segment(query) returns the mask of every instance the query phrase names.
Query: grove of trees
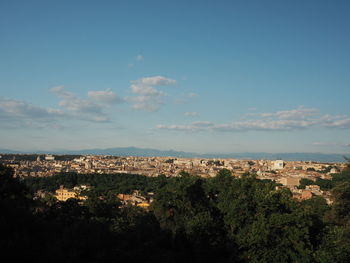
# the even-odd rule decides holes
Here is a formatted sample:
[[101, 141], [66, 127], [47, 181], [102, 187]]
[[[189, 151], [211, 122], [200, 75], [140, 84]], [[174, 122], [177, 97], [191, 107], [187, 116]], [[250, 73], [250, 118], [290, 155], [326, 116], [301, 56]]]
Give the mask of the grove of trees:
[[[214, 178], [202, 178], [183, 172], [180, 177], [168, 178], [164, 176], [148, 177], [137, 175], [94, 175], [62, 174], [44, 178], [28, 178], [21, 180], [14, 178], [12, 169], [0, 165], [0, 245], [3, 257], [9, 256], [13, 260], [21, 259], [42, 260], [50, 262], [222, 262], [350, 262], [350, 180], [343, 179], [349, 177], [349, 169], [338, 175], [342, 180], [334, 178], [332, 186], [333, 204], [329, 206], [322, 197], [317, 197], [301, 202], [294, 200], [289, 189], [276, 190], [275, 182], [267, 180], [259, 180], [253, 175], [246, 174], [240, 178], [233, 177], [230, 171], [222, 168]], [[61, 185], [69, 188], [81, 184], [93, 186], [88, 198], [83, 204], [72, 198], [64, 202], [59, 202], [51, 198], [32, 199], [37, 190], [53, 191]], [[115, 193], [128, 193], [136, 189], [146, 192], [155, 192], [155, 200], [147, 211], [134, 206], [122, 206]]]

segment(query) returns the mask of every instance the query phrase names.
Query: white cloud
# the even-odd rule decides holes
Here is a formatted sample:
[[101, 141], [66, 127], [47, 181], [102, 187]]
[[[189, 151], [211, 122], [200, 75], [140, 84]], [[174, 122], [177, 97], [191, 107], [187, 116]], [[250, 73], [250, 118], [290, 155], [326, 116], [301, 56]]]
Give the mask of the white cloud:
[[154, 88], [150, 86], [144, 85], [134, 84], [130, 86], [131, 91], [136, 94], [144, 95], [149, 96], [161, 96], [165, 95], [165, 93]]
[[162, 97], [163, 97], [167, 94], [155, 88], [155, 87], [160, 86], [168, 86], [176, 84], [176, 80], [175, 80], [160, 76], [156, 76], [152, 77], [148, 77], [139, 79], [135, 81], [131, 81], [132, 85], [130, 86], [131, 92], [137, 95], [127, 98], [127, 100], [132, 104], [132, 108], [140, 110], [153, 111], [157, 111], [163, 103]]
[[330, 147], [334, 146], [341, 147], [348, 147], [349, 145], [345, 143], [333, 142], [314, 142], [311, 144], [315, 146], [326, 147]]
[[142, 55], [138, 55], [134, 58], [138, 61], [140, 61], [144, 60], [144, 56]]
[[122, 103], [123, 101], [123, 99], [118, 96], [109, 89], [108, 89], [104, 91], [89, 91], [88, 93], [88, 97], [98, 102], [107, 104], [111, 104]]
[[319, 112], [319, 110], [317, 109], [300, 107], [297, 109], [282, 111], [277, 112], [276, 114], [279, 119], [304, 119], [310, 116], [314, 116], [318, 114]]
[[184, 125], [164, 125], [160, 124], [155, 127], [158, 129], [174, 130], [181, 131], [193, 131], [196, 129], [192, 126]]
[[44, 128], [49, 126], [53, 126], [55, 122], [59, 119], [67, 118], [68, 117], [66, 113], [60, 110], [56, 109], [46, 108], [40, 107], [24, 101], [9, 99], [0, 98], [0, 126], [10, 128], [27, 127]]
[[347, 118], [343, 119], [339, 119], [328, 122], [324, 124], [324, 126], [334, 128], [350, 128], [350, 118]]
[[55, 109], [48, 109], [36, 106], [30, 103], [28, 103], [24, 101], [13, 100], [7, 99], [0, 99], [0, 109], [4, 113], [14, 116], [23, 117], [27, 117], [35, 119], [58, 117], [65, 115], [62, 111]]
[[151, 77], [146, 77], [136, 81], [132, 81], [135, 83], [139, 85], [150, 86], [167, 86], [176, 84], [176, 80], [175, 80], [161, 76], [155, 76]]
[[210, 122], [193, 122], [188, 125], [165, 125], [161, 124], [156, 126], [156, 128], [160, 129], [188, 131], [207, 131], [230, 132], [257, 131], [288, 131], [306, 129], [314, 127], [323, 128], [321, 127], [338, 128], [350, 128], [350, 118], [343, 116], [333, 116], [329, 115], [319, 116], [319, 110], [315, 109], [299, 107], [299, 108], [292, 110], [279, 111], [274, 113], [248, 114], [254, 116], [260, 116], [260, 118], [248, 120], [231, 122], [219, 124], [215, 124]]
[[176, 130], [204, 131], [232, 132], [249, 131], [249, 130], [262, 131], [284, 131], [300, 129], [304, 129], [313, 126], [314, 122], [310, 121], [306, 121], [286, 120], [250, 120], [246, 121], [235, 122], [220, 124], [216, 124], [209, 122], [204, 122], [196, 121], [198, 122], [193, 122], [189, 125], [159, 125], [155, 127], [159, 129]]
[[332, 115], [325, 115], [320, 118], [320, 122], [322, 126], [330, 128], [340, 128], [345, 129], [350, 128], [350, 118], [346, 116], [342, 115], [330, 116]]
[[161, 96], [157, 95], [138, 95], [140, 96], [135, 96], [127, 98], [128, 101], [132, 103], [132, 108], [138, 110], [145, 110], [150, 112], [154, 112], [157, 111], [164, 102], [162, 101]]
[[211, 127], [215, 126], [212, 122], [206, 121], [194, 121], [196, 122], [192, 122], [192, 125], [196, 127]]
[[296, 109], [288, 110], [278, 111], [274, 113], [265, 113], [259, 114], [263, 117], [276, 117], [279, 119], [304, 119], [311, 116], [314, 116], [320, 113], [318, 109], [310, 108], [305, 108], [302, 106], [301, 106]]
[[261, 131], [286, 131], [291, 130], [304, 129], [315, 125], [314, 121], [298, 120], [246, 120], [248, 121], [233, 122], [231, 123], [215, 125], [212, 130], [221, 131], [231, 132], [242, 131], [252, 130]]
[[65, 90], [64, 86], [60, 86], [50, 89], [57, 97], [61, 99], [58, 105], [67, 110], [70, 114], [76, 118], [93, 121], [100, 122], [108, 121], [108, 117], [103, 111], [102, 105], [97, 104], [92, 101], [85, 99], [80, 98], [76, 95], [74, 93], [68, 92]]
[[[58, 105], [61, 109], [48, 108], [37, 106], [25, 101], [3, 98], [0, 97], [0, 126], [9, 128], [28, 127], [38, 128], [61, 127], [62, 122], [66, 121], [79, 120], [99, 122], [105, 122], [109, 120], [108, 115], [103, 112], [103, 105], [97, 104], [90, 100], [80, 98], [75, 94], [65, 90], [64, 86], [58, 86], [51, 89], [52, 92], [60, 99]], [[89, 93], [89, 97], [95, 99], [96, 101], [110, 103], [115, 102], [118, 98], [109, 90]]]

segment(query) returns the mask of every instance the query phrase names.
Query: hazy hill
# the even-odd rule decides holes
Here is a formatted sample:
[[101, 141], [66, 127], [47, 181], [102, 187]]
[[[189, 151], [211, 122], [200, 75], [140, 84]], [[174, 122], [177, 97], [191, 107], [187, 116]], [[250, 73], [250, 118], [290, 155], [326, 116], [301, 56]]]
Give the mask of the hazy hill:
[[45, 153], [58, 154], [91, 155], [105, 155], [128, 156], [143, 156], [148, 157], [152, 156], [167, 157], [202, 158], [226, 158], [249, 159], [257, 160], [258, 159], [265, 159], [269, 160], [282, 159], [288, 161], [306, 161], [329, 162], [344, 162], [344, 156], [349, 156], [349, 154], [336, 154], [314, 153], [267, 153], [263, 152], [253, 153], [248, 152], [242, 153], [230, 153], [226, 154], [214, 153], [201, 154], [197, 153], [169, 150], [161, 150], [145, 148], [129, 147], [115, 147], [117, 148], [95, 149], [73, 150], [40, 151], [29, 151], [23, 152], [6, 149], [0, 149], [0, 153], [16, 154], [25, 153], [32, 153], [45, 154]]

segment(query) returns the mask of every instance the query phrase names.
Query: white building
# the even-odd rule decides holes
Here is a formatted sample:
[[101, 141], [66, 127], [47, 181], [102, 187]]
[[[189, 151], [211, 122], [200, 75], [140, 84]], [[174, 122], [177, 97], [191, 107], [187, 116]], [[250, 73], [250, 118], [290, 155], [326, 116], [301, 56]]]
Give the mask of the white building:
[[272, 169], [275, 170], [279, 170], [284, 168], [284, 161], [282, 160], [276, 160], [273, 162]]
[[54, 161], [55, 159], [56, 158], [52, 155], [46, 155], [45, 158], [45, 160], [50, 161]]

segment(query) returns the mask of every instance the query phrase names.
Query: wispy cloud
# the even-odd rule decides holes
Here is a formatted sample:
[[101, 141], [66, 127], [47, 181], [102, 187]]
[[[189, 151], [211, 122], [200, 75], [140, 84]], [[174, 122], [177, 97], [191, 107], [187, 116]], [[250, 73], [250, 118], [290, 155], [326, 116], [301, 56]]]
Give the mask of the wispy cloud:
[[109, 89], [102, 91], [89, 91], [88, 93], [88, 97], [95, 101], [100, 103], [111, 104], [116, 104], [124, 102], [124, 99], [120, 97], [112, 91]]
[[130, 91], [136, 95], [126, 99], [132, 104], [132, 108], [139, 110], [153, 111], [157, 111], [164, 102], [162, 98], [167, 94], [160, 90], [154, 87], [176, 85], [176, 80], [175, 80], [161, 76], [155, 76], [153, 77], [147, 77], [136, 80], [131, 82]]
[[[167, 94], [158, 88], [177, 84], [176, 80], [160, 76], [140, 78], [139, 80], [131, 81], [130, 89], [134, 96], [124, 98], [119, 96], [110, 89], [102, 90], [92, 90], [87, 92], [87, 96], [82, 96], [69, 91], [63, 86], [57, 86], [50, 89], [51, 91], [59, 100], [56, 108], [47, 108], [34, 105], [29, 102], [5, 98], [0, 97], [0, 113], [1, 127], [38, 127], [42, 128], [49, 127], [56, 127], [60, 126], [63, 122], [72, 120], [96, 122], [109, 122], [110, 118], [107, 110], [111, 110], [113, 105], [125, 102], [130, 103], [132, 108], [140, 110], [144, 110], [152, 112], [157, 111], [164, 102], [163, 99]], [[136, 59], [141, 60], [144, 58], [140, 55]]]
[[349, 144], [345, 143], [333, 142], [313, 142], [312, 144], [313, 146], [326, 147], [334, 147], [332, 146], [339, 147], [349, 147]]
[[60, 116], [64, 116], [65, 114], [64, 112], [60, 110], [47, 108], [39, 107], [27, 102], [23, 101], [7, 99], [0, 98], [0, 108], [2, 111], [4, 113], [17, 116], [20, 117], [28, 117], [36, 119], [42, 119]]
[[320, 116], [318, 109], [312, 109], [301, 107], [291, 110], [280, 111], [273, 113], [268, 113], [254, 114], [254, 116], [258, 116], [260, 118], [241, 121], [236, 121], [219, 124], [217, 124], [210, 122], [193, 122], [187, 125], [168, 125], [160, 124], [156, 126], [157, 129], [161, 129], [183, 131], [206, 131], [229, 132], [260, 131], [287, 131], [307, 129], [314, 127], [341, 128], [350, 128], [350, 118], [343, 116], [334, 116], [328, 115]]
[[187, 116], [192, 117], [199, 116], [199, 113], [197, 112], [184, 112], [184, 115]]
[[198, 96], [198, 94], [191, 92], [192, 93], [183, 94], [179, 96], [179, 97], [175, 99], [175, 103], [178, 104], [185, 104], [187, 103], [192, 99]]
[[135, 66], [135, 64], [140, 62], [144, 60], [144, 56], [140, 54], [138, 55], [133, 58], [132, 59], [128, 64], [128, 67], [131, 68]]
[[58, 86], [51, 89], [51, 90], [57, 97], [61, 99], [59, 105], [70, 113], [73, 117], [94, 121], [101, 122], [108, 121], [108, 117], [103, 111], [103, 106], [95, 103], [91, 100], [79, 98], [75, 93], [69, 92], [65, 90], [64, 86]]
[[144, 60], [144, 56], [142, 55], [138, 55], [134, 58], [138, 61], [140, 61]]
[[55, 108], [47, 108], [35, 105], [29, 102], [19, 100], [3, 98], [0, 97], [0, 126], [8, 128], [29, 127], [37, 128], [62, 127], [62, 122], [66, 121], [75, 120], [98, 122], [105, 122], [109, 120], [109, 116], [104, 112], [104, 108], [109, 105], [122, 102], [122, 99], [120, 98], [110, 90], [100, 91], [92, 91], [88, 92], [88, 99], [81, 98], [75, 94], [66, 90], [64, 86], [58, 86], [51, 89], [51, 91], [59, 100], [58, 105], [59, 109]]
[[253, 130], [260, 131], [283, 131], [299, 129], [304, 129], [312, 126], [315, 124], [311, 121], [307, 121], [285, 120], [249, 120], [247, 121], [232, 122], [230, 123], [216, 124], [208, 122], [193, 122], [189, 125], [159, 125], [155, 128], [161, 129], [176, 130], [205, 131], [231, 132], [236, 132]]
[[326, 115], [321, 118], [322, 124], [324, 127], [335, 128], [347, 129], [350, 128], [350, 118], [345, 116], [334, 116]]
[[10, 99], [0, 98], [0, 127], [39, 127], [52, 126], [56, 120], [69, 117], [65, 112], [57, 109], [47, 108], [36, 106], [28, 102]]
[[155, 76], [151, 77], [148, 77], [142, 78], [139, 80], [133, 81], [133, 83], [144, 86], [167, 86], [176, 84], [176, 80], [175, 80], [161, 76]]
[[278, 111], [274, 113], [264, 113], [260, 114], [260, 116], [265, 117], [276, 117], [279, 119], [305, 119], [311, 116], [314, 116], [319, 114], [319, 110], [314, 108], [306, 108], [302, 106], [300, 106], [296, 109], [288, 110]]

